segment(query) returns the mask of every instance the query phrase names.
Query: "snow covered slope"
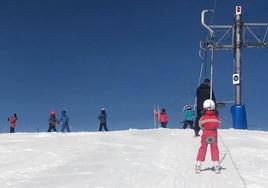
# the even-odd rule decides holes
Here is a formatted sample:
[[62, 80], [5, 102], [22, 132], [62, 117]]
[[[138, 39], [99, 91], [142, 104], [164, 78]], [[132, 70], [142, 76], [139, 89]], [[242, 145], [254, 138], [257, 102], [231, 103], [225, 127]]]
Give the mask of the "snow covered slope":
[[195, 174], [194, 167], [197, 150], [199, 146], [200, 138], [193, 138], [193, 131], [189, 130], [167, 129], [158, 129], [154, 130], [135, 130], [108, 132], [74, 133], [67, 134], [55, 133], [32, 133], [0, 134], [0, 187], [33, 188], [63, 187], [80, 188], [147, 188], [216, 188], [237, 188], [242, 187], [255, 188], [268, 188], [268, 133], [255, 131], [220, 130], [219, 144], [223, 167], [222, 174], [216, 174], [208, 168], [212, 167], [209, 149], [207, 155], [207, 162], [203, 165], [204, 171], [200, 174]]

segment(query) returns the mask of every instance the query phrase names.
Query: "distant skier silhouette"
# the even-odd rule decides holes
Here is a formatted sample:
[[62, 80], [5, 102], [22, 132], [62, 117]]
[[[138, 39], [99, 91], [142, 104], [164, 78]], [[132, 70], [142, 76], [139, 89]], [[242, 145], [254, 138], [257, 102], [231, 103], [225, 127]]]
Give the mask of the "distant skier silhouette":
[[11, 115], [12, 116], [8, 118], [9, 125], [10, 129], [10, 133], [14, 133], [15, 131], [16, 124], [17, 120], [18, 120], [17, 115], [18, 114], [14, 113]]
[[61, 118], [59, 119], [59, 123], [62, 125], [61, 132], [64, 132], [66, 128], [67, 132], [71, 132], [71, 130], [69, 124], [69, 118], [65, 110], [63, 110], [61, 114]]
[[53, 110], [50, 114], [50, 116], [48, 120], [49, 124], [48, 132], [51, 132], [52, 130], [56, 132], [57, 132], [56, 125], [60, 123], [59, 122], [56, 117], [56, 112], [54, 111]]
[[105, 131], [108, 131], [107, 124], [107, 115], [105, 109], [104, 108], [102, 109], [101, 110], [99, 117], [99, 131], [102, 131], [103, 127]]
[[166, 128], [167, 126], [168, 121], [168, 117], [166, 113], [166, 110], [164, 109], [162, 109], [160, 115], [160, 119], [159, 117], [162, 128]]

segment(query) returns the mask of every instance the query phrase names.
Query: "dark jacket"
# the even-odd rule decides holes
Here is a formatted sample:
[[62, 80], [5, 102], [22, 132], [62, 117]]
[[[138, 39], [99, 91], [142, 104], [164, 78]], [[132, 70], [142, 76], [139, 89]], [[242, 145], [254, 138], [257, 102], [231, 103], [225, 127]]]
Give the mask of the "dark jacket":
[[100, 123], [106, 123], [106, 113], [104, 112], [102, 112], [99, 116]]
[[[204, 84], [202, 84], [198, 87], [196, 91], [197, 103], [197, 111], [202, 111], [203, 109], [203, 104], [205, 100], [210, 98], [210, 87], [209, 85], [202, 83]], [[215, 103], [216, 105], [216, 101], [213, 90], [212, 93], [212, 99]]]
[[58, 124], [58, 120], [57, 120], [56, 116], [50, 116], [49, 121], [49, 126], [56, 126]]

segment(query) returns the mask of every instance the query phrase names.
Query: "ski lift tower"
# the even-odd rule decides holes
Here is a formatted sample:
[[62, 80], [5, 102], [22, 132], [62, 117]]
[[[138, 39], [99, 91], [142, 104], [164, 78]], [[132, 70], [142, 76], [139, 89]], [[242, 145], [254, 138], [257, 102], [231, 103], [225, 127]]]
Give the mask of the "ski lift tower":
[[[201, 22], [204, 27], [209, 31], [210, 35], [210, 39], [202, 41], [201, 49], [210, 50], [213, 57], [214, 55], [213, 50], [233, 50], [234, 54], [234, 65], [233, 83], [235, 91], [235, 104], [231, 108], [231, 112], [233, 120], [233, 128], [238, 129], [247, 129], [247, 122], [245, 105], [242, 104], [242, 66], [242, 48], [262, 48], [268, 46], [268, 41], [266, 41], [266, 37], [268, 33], [268, 23], [244, 23], [242, 20], [242, 10], [241, 6], [236, 6], [235, 10], [234, 23], [233, 25], [207, 25], [205, 22], [205, 14], [214, 11], [212, 10], [203, 10], [201, 16]], [[264, 32], [262, 37], [255, 33], [254, 29], [262, 29]], [[216, 31], [220, 30], [224, 30], [224, 33], [219, 36], [215, 36]], [[223, 41], [228, 37], [226, 36], [231, 36], [231, 41]], [[251, 39], [247, 38], [251, 35]], [[211, 59], [214, 60], [214, 57]]]

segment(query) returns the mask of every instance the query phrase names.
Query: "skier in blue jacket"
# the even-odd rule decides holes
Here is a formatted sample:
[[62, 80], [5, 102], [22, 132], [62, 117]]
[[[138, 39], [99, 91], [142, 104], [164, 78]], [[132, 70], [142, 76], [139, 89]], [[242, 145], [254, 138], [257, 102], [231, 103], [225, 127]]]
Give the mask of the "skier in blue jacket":
[[61, 116], [60, 120], [59, 121], [62, 125], [61, 133], [62, 132], [66, 131], [65, 130], [65, 128], [68, 132], [72, 132], [71, 131], [69, 124], [69, 118], [65, 110], [63, 110]]
[[183, 129], [186, 129], [188, 125], [189, 125], [191, 129], [193, 129], [193, 125], [195, 117], [195, 113], [192, 109], [191, 106], [187, 106], [183, 113], [184, 117], [184, 122], [183, 120], [184, 126], [183, 124]]

